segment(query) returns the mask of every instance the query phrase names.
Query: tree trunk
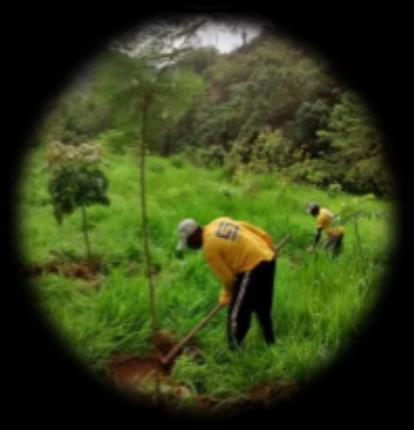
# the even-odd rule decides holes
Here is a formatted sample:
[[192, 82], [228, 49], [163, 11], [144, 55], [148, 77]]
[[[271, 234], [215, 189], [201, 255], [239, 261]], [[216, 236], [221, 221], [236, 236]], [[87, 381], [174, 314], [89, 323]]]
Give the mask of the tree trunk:
[[158, 327], [155, 304], [155, 290], [152, 277], [151, 262], [151, 257], [149, 247], [148, 223], [146, 197], [146, 171], [145, 173], [146, 150], [148, 138], [147, 134], [148, 128], [148, 116], [151, 100], [150, 96], [146, 95], [144, 100], [142, 124], [141, 142], [140, 149], [140, 177], [142, 220], [142, 232], [144, 253], [147, 277], [150, 296], [150, 310], [152, 330], [154, 333]]
[[90, 245], [88, 233], [87, 213], [84, 205], [81, 206], [82, 220], [82, 227], [85, 243], [86, 248], [87, 260], [90, 260], [91, 256]]

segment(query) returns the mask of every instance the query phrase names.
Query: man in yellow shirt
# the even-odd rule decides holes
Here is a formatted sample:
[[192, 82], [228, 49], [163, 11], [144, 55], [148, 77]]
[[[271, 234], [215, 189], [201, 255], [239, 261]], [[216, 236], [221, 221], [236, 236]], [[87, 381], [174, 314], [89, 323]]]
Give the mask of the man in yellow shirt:
[[223, 305], [229, 305], [228, 312], [227, 332], [230, 348], [240, 346], [250, 326], [252, 312], [255, 313], [261, 326], [265, 340], [269, 345], [275, 342], [271, 316], [274, 278], [276, 264], [275, 260], [276, 252], [273, 246], [271, 237], [263, 230], [244, 221], [238, 221], [225, 217], [220, 217], [203, 226], [198, 225], [193, 219], [185, 219], [180, 223], [178, 228], [179, 240], [177, 250], [182, 252], [185, 247], [193, 249], [202, 249], [205, 258], [215, 274], [221, 281], [223, 285], [219, 298], [219, 303]]
[[310, 203], [308, 207], [308, 213], [315, 217], [316, 217], [316, 225], [317, 229], [313, 244], [311, 247], [313, 250], [319, 242], [323, 231], [326, 233], [327, 237], [325, 244], [325, 248], [332, 251], [333, 256], [336, 257], [338, 256], [342, 248], [342, 244], [344, 233], [344, 226], [333, 227], [332, 224], [334, 217], [333, 213], [326, 208], [322, 208], [316, 203]]

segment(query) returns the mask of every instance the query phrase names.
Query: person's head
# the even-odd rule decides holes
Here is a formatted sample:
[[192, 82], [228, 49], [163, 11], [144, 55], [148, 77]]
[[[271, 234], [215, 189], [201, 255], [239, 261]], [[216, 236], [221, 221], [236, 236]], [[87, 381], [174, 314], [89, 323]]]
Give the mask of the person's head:
[[176, 250], [178, 253], [182, 253], [185, 248], [188, 247], [192, 249], [200, 249], [202, 246], [202, 226], [198, 225], [196, 221], [192, 219], [185, 219], [181, 221], [178, 227], [178, 233], [179, 239]]
[[318, 215], [320, 210], [320, 206], [315, 202], [310, 202], [308, 206], [307, 212], [313, 216], [317, 216]]

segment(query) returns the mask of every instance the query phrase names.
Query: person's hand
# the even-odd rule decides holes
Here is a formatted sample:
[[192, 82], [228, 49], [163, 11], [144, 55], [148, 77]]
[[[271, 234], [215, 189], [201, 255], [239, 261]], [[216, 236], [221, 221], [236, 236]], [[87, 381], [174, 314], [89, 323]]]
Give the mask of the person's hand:
[[219, 297], [219, 304], [223, 306], [227, 305], [229, 304], [231, 300], [231, 296], [230, 294], [226, 292], [222, 292]]

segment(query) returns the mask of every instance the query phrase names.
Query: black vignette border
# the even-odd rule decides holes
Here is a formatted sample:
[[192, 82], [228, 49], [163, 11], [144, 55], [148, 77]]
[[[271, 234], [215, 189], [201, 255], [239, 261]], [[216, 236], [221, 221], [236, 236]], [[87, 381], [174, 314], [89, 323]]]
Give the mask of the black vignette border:
[[[266, 411], [250, 411], [238, 419], [253, 422], [270, 419], [277, 423], [301, 420], [322, 423], [332, 416], [341, 422], [361, 415], [371, 422], [404, 409], [408, 402], [402, 392], [407, 376], [407, 314], [402, 309], [410, 282], [408, 276], [409, 242], [412, 238], [411, 175], [409, 149], [411, 123], [406, 106], [410, 84], [408, 76], [408, 31], [404, 21], [407, 11], [381, 6], [363, 9], [360, 5], [343, 4], [324, 8], [312, 5], [287, 8], [277, 3], [267, 6], [254, 2], [237, 7], [225, 3], [179, 2], [166, 8], [167, 13], [203, 11], [263, 17], [271, 21], [287, 34], [314, 46], [334, 64], [338, 72], [367, 99], [379, 118], [391, 155], [392, 169], [397, 181], [399, 208], [399, 248], [394, 260], [386, 298], [363, 338], [352, 351], [315, 386], [282, 408]], [[55, 6], [9, 10], [6, 14], [10, 25], [4, 29], [6, 45], [4, 55], [6, 118], [3, 129], [6, 133], [5, 154], [2, 158], [4, 218], [2, 227], [5, 247], [4, 267], [9, 281], [3, 306], [8, 323], [7, 334], [10, 338], [8, 350], [12, 352], [12, 382], [8, 388], [8, 400], [12, 408], [23, 409], [44, 423], [53, 418], [38, 414], [45, 408], [70, 421], [82, 416], [95, 422], [106, 421], [110, 418], [136, 420], [152, 419], [153, 424], [173, 419], [163, 414], [156, 415], [150, 408], [138, 411], [91, 380], [53, 342], [44, 326], [39, 322], [22, 285], [23, 281], [16, 258], [16, 237], [14, 233], [14, 189], [28, 141], [50, 98], [61, 90], [75, 70], [110, 38], [133, 26], [164, 13], [162, 5], [150, 10], [148, 5], [87, 7], [66, 3], [59, 7]], [[398, 414], [393, 420], [403, 419], [403, 414]], [[25, 371], [29, 362], [31, 371]]]

